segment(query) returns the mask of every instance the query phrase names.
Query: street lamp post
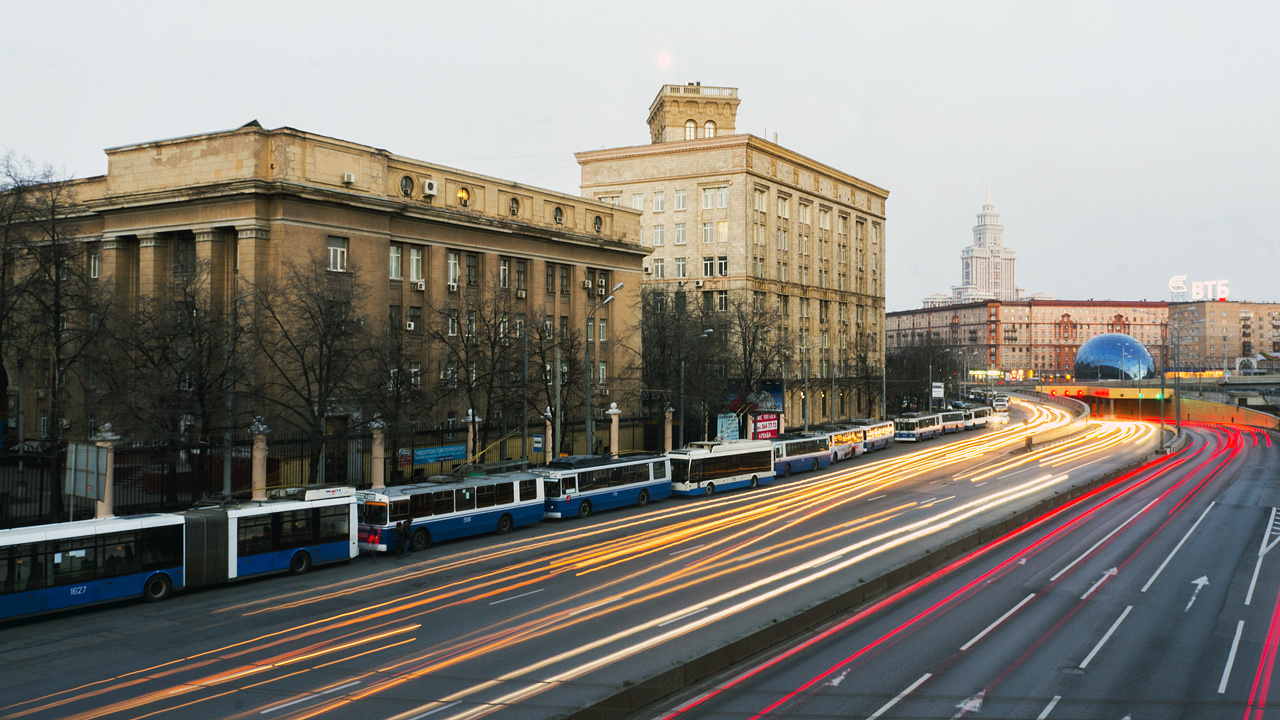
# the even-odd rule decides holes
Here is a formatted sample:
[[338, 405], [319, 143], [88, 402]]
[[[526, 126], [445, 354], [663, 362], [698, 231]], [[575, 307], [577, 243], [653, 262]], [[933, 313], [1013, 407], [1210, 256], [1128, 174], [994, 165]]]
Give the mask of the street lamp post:
[[585, 454], [593, 454], [594, 428], [591, 403], [592, 397], [591, 388], [594, 375], [591, 358], [591, 349], [595, 335], [592, 331], [595, 313], [613, 301], [615, 293], [625, 285], [620, 281], [613, 288], [608, 296], [594, 305], [587, 313], [587, 333], [585, 345], [585, 363], [586, 367], [584, 392], [585, 414], [584, 430], [586, 447]]
[[[681, 353], [680, 378], [680, 411], [679, 447], [683, 448], [685, 443], [684, 439], [685, 421], [685, 362], [683, 348]], [[698, 339], [703, 339], [708, 337], [713, 333], [713, 329], [706, 329], [695, 338]]]
[[804, 358], [804, 400], [803, 407], [805, 432], [809, 431], [810, 403], [811, 401], [809, 393], [809, 350], [806, 337], [806, 344], [801, 348]]
[[235, 315], [237, 304], [260, 291], [254, 290], [230, 299], [227, 310], [228, 322], [225, 352], [224, 377], [224, 406], [225, 414], [224, 437], [223, 478], [223, 494], [229, 496], [232, 492], [232, 446], [233, 384], [232, 365], [235, 343]]

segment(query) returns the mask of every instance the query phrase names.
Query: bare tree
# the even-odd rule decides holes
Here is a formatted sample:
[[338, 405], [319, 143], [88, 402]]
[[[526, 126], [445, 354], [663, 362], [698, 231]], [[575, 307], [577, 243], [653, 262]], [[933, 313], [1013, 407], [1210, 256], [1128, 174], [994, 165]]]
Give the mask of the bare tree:
[[287, 261], [279, 279], [258, 285], [252, 298], [253, 307], [249, 345], [261, 370], [253, 374], [254, 396], [269, 408], [269, 420], [307, 433], [313, 442], [312, 478], [322, 478], [318, 467], [332, 420], [345, 420], [362, 405], [360, 378], [372, 371], [372, 336], [358, 310], [365, 306], [366, 292], [358, 282], [356, 269], [350, 265], [342, 272], [330, 271], [326, 259], [318, 254], [302, 262]]

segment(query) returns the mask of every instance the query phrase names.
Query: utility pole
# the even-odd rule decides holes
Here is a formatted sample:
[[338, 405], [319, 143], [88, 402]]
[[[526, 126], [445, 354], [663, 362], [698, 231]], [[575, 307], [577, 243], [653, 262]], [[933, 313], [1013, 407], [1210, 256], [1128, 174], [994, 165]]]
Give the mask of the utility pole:
[[558, 445], [561, 441], [562, 435], [562, 415], [561, 398], [562, 378], [560, 349], [558, 344], [555, 351], [554, 384], [554, 414], [555, 426], [553, 439], [557, 445], [549, 450], [548, 462], [559, 456]]

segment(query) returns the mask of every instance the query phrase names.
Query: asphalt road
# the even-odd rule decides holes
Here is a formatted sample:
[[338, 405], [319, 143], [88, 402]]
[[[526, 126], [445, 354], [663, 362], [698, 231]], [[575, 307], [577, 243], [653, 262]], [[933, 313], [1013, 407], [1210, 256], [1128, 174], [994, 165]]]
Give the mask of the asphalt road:
[[1101, 423], [1088, 436], [1029, 453], [1020, 450], [1026, 430], [1063, 419], [1061, 412], [1023, 405], [1009, 427], [881, 452], [753, 491], [663, 503], [541, 525], [507, 535], [440, 544], [406, 561], [366, 558], [299, 577], [273, 577], [175, 597], [160, 605], [127, 604], [48, 618], [0, 628], [0, 718], [384, 718], [555, 717], [800, 610], [1041, 498], [1152, 451], [1154, 428], [1127, 423]]
[[[872, 603], [814, 635], [734, 670], [647, 714], [651, 717], [928, 718], [990, 717], [1064, 720], [1070, 718], [1262, 718], [1280, 644], [1280, 531], [1280, 450], [1265, 433], [1204, 425], [1190, 430], [1191, 445], [1096, 494], [1058, 511], [879, 602]], [[1276, 701], [1266, 716], [1280, 715]]]

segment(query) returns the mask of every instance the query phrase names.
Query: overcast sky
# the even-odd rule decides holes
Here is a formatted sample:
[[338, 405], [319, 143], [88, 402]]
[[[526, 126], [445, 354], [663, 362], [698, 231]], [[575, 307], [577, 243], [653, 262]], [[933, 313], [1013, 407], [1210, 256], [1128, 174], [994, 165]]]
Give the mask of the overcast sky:
[[759, 3], [461, 3], [220, 2], [5, 3], [5, 41], [0, 46], [0, 145], [81, 178], [106, 172], [104, 148], [239, 126], [255, 118], [268, 128], [287, 126], [379, 147], [395, 153], [577, 194], [580, 176], [573, 151], [647, 143], [646, 110], [662, 84], [695, 81], [741, 89], [737, 129], [764, 137], [888, 189], [888, 309], [918, 308], [923, 296], [959, 283], [959, 260], [989, 182], [1008, 246], [1018, 251], [1017, 284], [1067, 299], [1168, 299], [1167, 279], [1229, 280], [1233, 299], [1280, 301], [1280, 250], [1276, 211], [1280, 190], [1280, 3], [777, 2]]

